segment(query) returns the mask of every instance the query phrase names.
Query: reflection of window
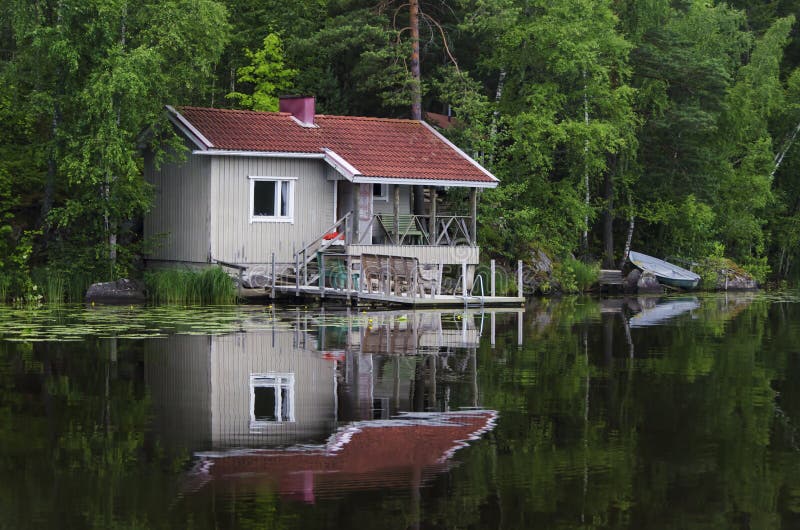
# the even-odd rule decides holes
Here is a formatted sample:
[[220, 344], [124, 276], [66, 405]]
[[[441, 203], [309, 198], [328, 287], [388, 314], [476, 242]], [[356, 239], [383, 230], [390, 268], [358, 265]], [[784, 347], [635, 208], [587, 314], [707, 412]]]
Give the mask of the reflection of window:
[[293, 212], [294, 178], [280, 177], [250, 177], [250, 222], [293, 222]]
[[250, 418], [251, 428], [277, 422], [294, 422], [294, 374], [278, 373], [250, 374]]
[[388, 188], [389, 188], [388, 184], [383, 184], [373, 183], [373, 198], [380, 200], [388, 200]]

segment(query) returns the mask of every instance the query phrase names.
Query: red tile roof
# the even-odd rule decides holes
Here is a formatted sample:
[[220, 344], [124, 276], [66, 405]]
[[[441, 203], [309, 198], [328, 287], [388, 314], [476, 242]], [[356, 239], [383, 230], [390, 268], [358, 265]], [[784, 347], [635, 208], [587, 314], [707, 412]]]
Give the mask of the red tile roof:
[[321, 154], [327, 147], [348, 162], [364, 177], [403, 179], [415, 179], [475, 183], [481, 185], [494, 185], [498, 180], [424, 123], [412, 120], [316, 115], [314, 127], [303, 127], [287, 113], [279, 113], [187, 107], [178, 107], [178, 113], [211, 143], [208, 150], [281, 152]]

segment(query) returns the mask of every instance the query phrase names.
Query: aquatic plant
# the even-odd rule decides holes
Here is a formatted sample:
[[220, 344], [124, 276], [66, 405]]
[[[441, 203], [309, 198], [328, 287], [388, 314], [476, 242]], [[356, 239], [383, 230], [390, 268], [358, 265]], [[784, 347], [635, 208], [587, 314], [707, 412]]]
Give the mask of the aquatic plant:
[[151, 302], [158, 304], [179, 304], [183, 305], [196, 304], [211, 304], [218, 305], [231, 304], [236, 301], [236, 289], [233, 279], [219, 267], [214, 267], [198, 271], [186, 269], [166, 269], [146, 273], [144, 278], [147, 290], [148, 298]]

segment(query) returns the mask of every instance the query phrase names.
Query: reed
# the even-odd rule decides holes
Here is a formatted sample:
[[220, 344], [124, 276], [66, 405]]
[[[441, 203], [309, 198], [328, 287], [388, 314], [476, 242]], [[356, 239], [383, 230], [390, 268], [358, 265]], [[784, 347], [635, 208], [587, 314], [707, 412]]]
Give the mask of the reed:
[[154, 304], [177, 305], [225, 305], [235, 303], [236, 299], [236, 291], [233, 279], [219, 267], [215, 267], [197, 271], [182, 269], [168, 269], [150, 272], [146, 273], [144, 277], [149, 300]]

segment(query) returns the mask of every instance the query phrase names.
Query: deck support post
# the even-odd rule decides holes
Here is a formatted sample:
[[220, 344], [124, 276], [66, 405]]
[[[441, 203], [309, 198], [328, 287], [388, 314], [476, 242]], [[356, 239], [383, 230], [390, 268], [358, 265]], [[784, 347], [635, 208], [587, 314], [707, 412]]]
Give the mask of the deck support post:
[[345, 284], [347, 304], [348, 308], [349, 308], [351, 302], [352, 280], [352, 269], [351, 256], [347, 255], [345, 259], [345, 269], [346, 273]]
[[437, 213], [437, 192], [436, 187], [432, 186], [428, 189], [430, 189], [430, 197], [431, 201], [430, 214], [429, 226], [430, 238], [430, 245], [437, 245], [437, 221], [436, 217]]
[[496, 262], [493, 258], [490, 262], [490, 296], [495, 298], [496, 294]]
[[271, 292], [270, 296], [274, 301], [275, 297], [276, 278], [275, 275], [275, 253], [273, 252], [271, 256]]
[[470, 194], [470, 207], [471, 225], [470, 244], [475, 245], [477, 241], [477, 196], [478, 192], [477, 188], [472, 188]]
[[300, 261], [299, 254], [295, 253], [295, 275], [296, 281], [295, 292], [295, 296], [299, 298], [300, 288], [300, 264], [299, 266]]
[[523, 264], [522, 260], [518, 260], [517, 277], [518, 296], [523, 298]]
[[394, 242], [397, 246], [401, 244], [400, 224], [399, 220], [400, 210], [400, 186], [396, 184], [393, 187], [393, 213], [394, 217], [393, 220]]
[[464, 262], [462, 262], [462, 292], [465, 298], [465, 304], [466, 302], [466, 298], [468, 294], [467, 287], [467, 264], [464, 260]]
[[321, 298], [325, 299], [325, 262], [324, 253], [319, 253], [319, 285], [321, 293], [320, 294]]

